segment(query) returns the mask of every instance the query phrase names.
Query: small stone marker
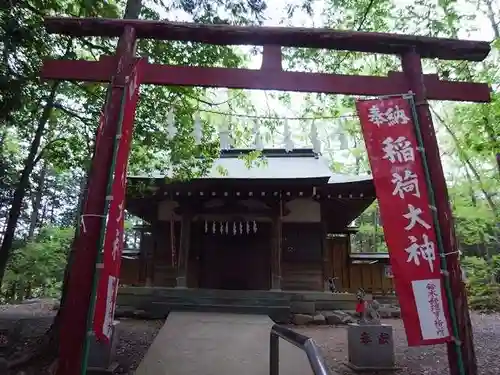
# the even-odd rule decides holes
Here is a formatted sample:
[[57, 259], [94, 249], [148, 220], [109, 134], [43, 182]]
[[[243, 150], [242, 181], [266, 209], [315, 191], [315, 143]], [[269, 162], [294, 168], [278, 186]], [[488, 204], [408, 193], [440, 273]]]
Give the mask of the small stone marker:
[[119, 340], [119, 330], [116, 328], [120, 321], [114, 321], [112, 329], [111, 338], [109, 344], [104, 343], [98, 341], [94, 336], [91, 342], [90, 346], [88, 362], [88, 367], [89, 371], [94, 372], [98, 371], [100, 373], [107, 371], [112, 374], [112, 370], [115, 366], [114, 359], [115, 361], [116, 350], [117, 344]]
[[348, 326], [348, 361], [347, 366], [356, 371], [387, 371], [396, 370], [395, 365], [394, 347], [392, 326], [384, 324], [359, 324], [355, 323]]

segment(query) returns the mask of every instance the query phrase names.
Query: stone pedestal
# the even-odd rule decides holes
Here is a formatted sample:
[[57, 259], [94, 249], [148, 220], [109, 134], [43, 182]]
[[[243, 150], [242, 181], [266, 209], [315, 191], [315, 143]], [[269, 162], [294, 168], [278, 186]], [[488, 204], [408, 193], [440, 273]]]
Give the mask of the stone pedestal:
[[89, 370], [92, 369], [99, 369], [106, 370], [112, 367], [115, 360], [116, 348], [119, 340], [119, 336], [117, 327], [120, 321], [114, 321], [113, 324], [111, 339], [109, 343], [100, 342], [94, 336], [91, 340], [89, 349], [88, 366]]
[[395, 365], [394, 346], [392, 326], [384, 324], [377, 325], [363, 324], [350, 324], [348, 327], [348, 361], [347, 366], [356, 371], [387, 371], [396, 370]]

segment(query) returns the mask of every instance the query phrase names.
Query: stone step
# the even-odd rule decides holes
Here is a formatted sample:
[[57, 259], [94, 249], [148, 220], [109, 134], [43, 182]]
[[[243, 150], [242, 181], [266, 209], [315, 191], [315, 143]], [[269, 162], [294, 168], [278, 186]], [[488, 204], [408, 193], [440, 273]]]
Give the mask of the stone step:
[[266, 306], [270, 305], [289, 306], [291, 301], [287, 299], [279, 299], [277, 298], [273, 299], [251, 298], [244, 296], [239, 298], [235, 297], [213, 296], [215, 297], [197, 296], [167, 296], [158, 299], [156, 299], [166, 303], [180, 303], [203, 304], [211, 304], [234, 305], [232, 304], [241, 305], [245, 305]]
[[182, 296], [211, 297], [230, 297], [243, 298], [241, 297], [250, 298], [272, 299], [277, 298], [291, 298], [290, 293], [277, 291], [259, 290], [225, 290], [203, 289], [166, 288], [154, 287], [155, 288], [139, 287], [121, 287], [119, 293], [122, 294], [145, 295], [152, 295], [160, 297], [167, 296]]
[[289, 300], [283, 299], [251, 299], [244, 297], [238, 298], [230, 297], [198, 297], [188, 296], [184, 297], [180, 296], [172, 297], [137, 296], [127, 296], [119, 295], [117, 301], [118, 305], [129, 306], [136, 306], [141, 309], [147, 309], [149, 305], [156, 303], [170, 304], [175, 305], [179, 304], [196, 305], [206, 305], [249, 306], [260, 307], [277, 306], [289, 308], [291, 304]]
[[150, 307], [147, 312], [152, 314], [157, 318], [163, 318], [167, 316], [169, 312], [174, 311], [212, 312], [246, 314], [267, 315], [276, 322], [281, 323], [287, 323], [290, 318], [290, 308], [285, 306], [258, 306], [244, 305], [206, 304], [173, 303], [156, 302], [150, 305]]

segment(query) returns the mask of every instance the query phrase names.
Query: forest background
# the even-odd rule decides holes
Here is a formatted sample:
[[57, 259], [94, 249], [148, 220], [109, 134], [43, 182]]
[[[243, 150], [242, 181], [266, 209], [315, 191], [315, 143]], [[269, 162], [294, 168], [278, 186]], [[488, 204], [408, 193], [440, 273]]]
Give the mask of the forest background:
[[[117, 40], [96, 38], [72, 39], [46, 34], [42, 25], [44, 15], [122, 18], [127, 4], [121, 0], [0, 0], [0, 242], [0, 299], [4, 302], [16, 302], [27, 298], [59, 296], [84, 190], [99, 116], [105, 95], [105, 86], [96, 84], [40, 81], [39, 75], [42, 59], [47, 57], [98, 59], [100, 55], [113, 53]], [[232, 24], [325, 27], [347, 30], [389, 32], [492, 41], [492, 53], [481, 63], [425, 61], [425, 73], [438, 73], [443, 79], [488, 82], [492, 88], [492, 102], [488, 104], [431, 103], [452, 204], [463, 263], [467, 274], [472, 307], [485, 310], [500, 310], [500, 167], [496, 158], [500, 145], [500, 3], [493, 0], [419, 0], [410, 3], [398, 0], [307, 0], [286, 1], [242, 0], [157, 0], [145, 1], [129, 0], [129, 5], [140, 6], [140, 19]], [[128, 174], [162, 171], [172, 166], [177, 178], [188, 179], [198, 176], [219, 152], [218, 127], [229, 126], [233, 147], [254, 147], [255, 127], [257, 123], [266, 147], [283, 147], [285, 122], [289, 125], [295, 147], [310, 147], [309, 130], [313, 122], [318, 129], [323, 153], [334, 172], [355, 175], [369, 174], [369, 165], [353, 98], [337, 95], [328, 95], [144, 86], [141, 90]], [[138, 45], [138, 54], [148, 56], [151, 61], [160, 63], [257, 68], [261, 60], [261, 48], [214, 46], [173, 42], [164, 43], [142, 40]], [[390, 56], [306, 49], [284, 48], [284, 66], [289, 69], [334, 73], [383, 75], [392, 70], [400, 70], [398, 59]], [[354, 224], [360, 229], [353, 239], [354, 251], [386, 251], [377, 205], [373, 204]], [[196, 147], [192, 136], [193, 119], [199, 113], [204, 131], [202, 147]], [[139, 219], [127, 216], [126, 247], [138, 247], [138, 237], [132, 229]], [[170, 136], [169, 113], [175, 113], [176, 136]]]

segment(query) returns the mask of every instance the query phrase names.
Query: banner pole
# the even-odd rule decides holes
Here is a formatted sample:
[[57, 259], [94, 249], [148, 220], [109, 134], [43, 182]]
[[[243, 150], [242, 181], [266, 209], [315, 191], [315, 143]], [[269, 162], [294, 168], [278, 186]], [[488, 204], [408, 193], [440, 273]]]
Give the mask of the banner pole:
[[[87, 317], [86, 330], [87, 333], [84, 342], [82, 360], [81, 375], [86, 375], [87, 369], [90, 346], [90, 340], [92, 336], [93, 328], [93, 321], [96, 302], [98, 283], [102, 273], [99, 270], [98, 264], [102, 264], [103, 258], [102, 254], [104, 243], [106, 228], [107, 224], [107, 220], [102, 220], [100, 234], [98, 244], [98, 252], [96, 266], [93, 274], [91, 296]], [[124, 109], [128, 86], [127, 84], [122, 92], [117, 130], [113, 145], [113, 153], [112, 160], [108, 175], [108, 179], [106, 191], [106, 197], [110, 197], [110, 199], [106, 199], [102, 217], [106, 218], [108, 214], [111, 196], [110, 196], [114, 179], [113, 176], [116, 165], [117, 154], [120, 144], [122, 130], [122, 126], [124, 114]], [[104, 112], [104, 116], [106, 116], [106, 109]]]
[[456, 347], [458, 367], [460, 375], [466, 375], [462, 352], [460, 349], [461, 343], [459, 337], [459, 332], [457, 320], [457, 316], [450, 283], [446, 257], [447, 255], [444, 249], [441, 230], [436, 210], [436, 200], [434, 190], [432, 186], [427, 159], [425, 155], [425, 150], [422, 139], [422, 135], [414, 101], [414, 97], [408, 98], [412, 111], [412, 115], [414, 118], [415, 131], [418, 145], [422, 156], [422, 162], [424, 169], [425, 177], [428, 188], [428, 198], [433, 209], [431, 209], [439, 252], [441, 271], [444, 280], [449, 313], [451, 320], [453, 334], [452, 338]]
[[457, 339], [461, 341], [459, 349], [454, 342], [448, 342], [448, 360], [451, 375], [457, 375], [461, 374], [458, 364], [459, 360], [458, 348], [462, 357], [466, 375], [477, 375], [477, 361], [474, 349], [473, 335], [465, 286], [463, 282], [453, 222], [446, 181], [442, 165], [436, 134], [427, 100], [427, 89], [425, 85], [421, 57], [417, 51], [411, 49], [402, 54], [402, 67], [407, 79], [408, 87], [414, 94], [416, 113], [421, 128], [422, 142], [429, 171], [430, 183], [434, 191], [435, 199], [435, 208], [441, 232], [441, 238], [445, 252], [447, 255], [446, 264], [454, 305], [456, 312], [459, 335]]

